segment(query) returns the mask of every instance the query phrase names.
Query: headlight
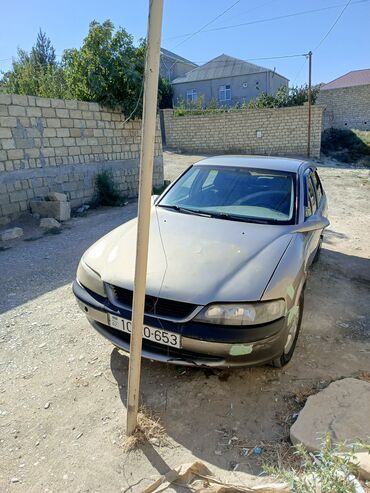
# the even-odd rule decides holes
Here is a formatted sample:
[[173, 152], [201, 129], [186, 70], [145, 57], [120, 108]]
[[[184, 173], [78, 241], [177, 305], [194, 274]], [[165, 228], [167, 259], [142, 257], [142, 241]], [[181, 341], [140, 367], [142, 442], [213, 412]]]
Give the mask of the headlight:
[[101, 279], [99, 274], [92, 269], [85, 263], [82, 258], [78, 266], [77, 273], [77, 279], [79, 283], [88, 289], [100, 295], [101, 296], [106, 297], [106, 294], [103, 281]]
[[194, 319], [198, 321], [208, 323], [224, 325], [255, 325], [267, 323], [275, 320], [285, 315], [285, 301], [281, 299], [275, 301], [237, 304], [214, 304], [206, 306]]

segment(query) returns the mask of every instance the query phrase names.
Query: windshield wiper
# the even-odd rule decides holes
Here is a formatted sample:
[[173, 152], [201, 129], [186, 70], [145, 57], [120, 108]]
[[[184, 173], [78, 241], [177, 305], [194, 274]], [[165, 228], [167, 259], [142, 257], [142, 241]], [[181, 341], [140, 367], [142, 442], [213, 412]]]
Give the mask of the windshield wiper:
[[207, 217], [211, 217], [213, 216], [209, 213], [204, 212], [200, 210], [183, 207], [176, 205], [160, 205], [159, 203], [158, 207], [161, 207], [171, 209], [179, 212], [183, 212], [189, 214], [197, 215]]
[[246, 222], [260, 224], [269, 224], [269, 222], [270, 221], [256, 218], [245, 217], [231, 214], [222, 212], [218, 213], [210, 213], [210, 216], [216, 218], [231, 220], [242, 222]]

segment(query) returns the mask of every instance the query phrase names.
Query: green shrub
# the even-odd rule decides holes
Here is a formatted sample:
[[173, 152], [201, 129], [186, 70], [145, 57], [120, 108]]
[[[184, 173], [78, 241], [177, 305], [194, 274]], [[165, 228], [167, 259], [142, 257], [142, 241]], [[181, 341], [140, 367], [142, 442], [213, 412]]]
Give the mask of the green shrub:
[[316, 493], [320, 491], [322, 493], [356, 493], [356, 485], [354, 478], [358, 472], [354, 453], [361, 448], [370, 451], [370, 445], [363, 443], [355, 444], [350, 447], [341, 444], [333, 446], [330, 435], [326, 434], [322, 443], [321, 448], [319, 453], [315, 455], [306, 451], [302, 444], [295, 445], [296, 453], [301, 462], [301, 466], [299, 470], [291, 469], [285, 469], [274, 467], [265, 467], [265, 472], [274, 477], [291, 485], [292, 493]]
[[125, 204], [126, 200], [125, 196], [118, 190], [114, 182], [112, 170], [105, 170], [96, 175], [95, 180], [95, 187], [96, 189], [94, 198], [91, 204], [96, 207], [99, 206], [122, 206]]
[[162, 193], [167, 187], [169, 183], [170, 182], [164, 182], [162, 186], [157, 187], [153, 187], [152, 190], [152, 194], [155, 195], [161, 195]]
[[[186, 103], [184, 99], [180, 98], [177, 102], [174, 112], [174, 116], [180, 116], [204, 114], [219, 112], [231, 112], [249, 108], [253, 109], [258, 108], [275, 108], [295, 106], [300, 106], [308, 101], [308, 86], [304, 85], [300, 87], [296, 86], [290, 88], [284, 87], [280, 87], [277, 91], [275, 95], [269, 95], [262, 93], [256, 98], [250, 101], [244, 101], [243, 103], [237, 102], [232, 106], [220, 104], [214, 97], [206, 106], [204, 102], [203, 94], [199, 96], [197, 101], [193, 103]], [[320, 89], [320, 85], [314, 85], [311, 92], [312, 104], [314, 104], [317, 98]]]
[[331, 128], [325, 130], [322, 135], [321, 148], [323, 153], [345, 163], [355, 163], [360, 160], [363, 165], [370, 165], [370, 131], [362, 131], [351, 129], [339, 129]]

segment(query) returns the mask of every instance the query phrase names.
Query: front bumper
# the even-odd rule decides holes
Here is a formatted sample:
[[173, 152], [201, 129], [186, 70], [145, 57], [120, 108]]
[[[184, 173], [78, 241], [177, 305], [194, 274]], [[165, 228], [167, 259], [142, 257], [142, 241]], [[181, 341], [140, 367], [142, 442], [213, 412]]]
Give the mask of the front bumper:
[[[181, 349], [169, 347], [143, 338], [142, 353], [143, 357], [153, 360], [186, 366], [226, 367], [237, 366], [251, 366], [264, 364], [281, 355], [287, 336], [287, 327], [285, 318], [263, 325], [243, 327], [206, 324], [192, 321], [180, 323], [159, 319], [154, 316], [145, 315], [144, 323], [150, 326], [181, 334]], [[103, 336], [119, 348], [129, 353], [130, 347], [130, 335], [112, 328], [108, 324], [108, 313], [116, 315], [131, 320], [131, 310], [118, 307], [112, 304], [109, 300], [89, 291], [75, 281], [72, 288], [80, 307], [85, 313], [92, 326]]]

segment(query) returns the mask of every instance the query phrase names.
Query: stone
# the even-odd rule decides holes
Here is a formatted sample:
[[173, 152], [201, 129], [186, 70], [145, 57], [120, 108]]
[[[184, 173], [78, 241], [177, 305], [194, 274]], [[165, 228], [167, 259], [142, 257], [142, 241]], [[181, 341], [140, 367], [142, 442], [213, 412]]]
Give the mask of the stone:
[[367, 442], [370, 435], [370, 421], [369, 417], [370, 401], [370, 383], [353, 378], [347, 378], [331, 383], [328, 387], [317, 394], [309, 397], [304, 407], [290, 430], [290, 437], [293, 444], [302, 443], [308, 451], [315, 452], [319, 450], [325, 433], [329, 433], [334, 443], [343, 442], [354, 443], [360, 441]]
[[51, 217], [56, 219], [59, 221], [65, 221], [70, 219], [71, 210], [69, 202], [46, 201], [44, 200], [34, 200], [30, 201], [30, 205], [32, 213], [35, 214], [35, 213], [40, 214], [40, 217]]
[[42, 218], [40, 222], [40, 228], [45, 229], [43, 230], [58, 229], [62, 226], [61, 225], [56, 219], [52, 218]]
[[355, 457], [353, 462], [358, 466], [358, 477], [363, 480], [366, 481], [370, 481], [370, 453], [368, 452], [359, 452], [355, 454]]
[[23, 236], [23, 229], [18, 227], [14, 227], [6, 230], [1, 233], [0, 237], [2, 241], [6, 241], [15, 239], [20, 237]]
[[62, 193], [56, 192], [52, 192], [48, 194], [48, 199], [51, 201], [63, 202], [67, 202], [68, 200], [67, 195]]
[[0, 217], [0, 226], [4, 226], [8, 224], [8, 223], [12, 221], [11, 220], [8, 216], [3, 216], [5, 217]]

